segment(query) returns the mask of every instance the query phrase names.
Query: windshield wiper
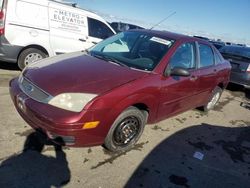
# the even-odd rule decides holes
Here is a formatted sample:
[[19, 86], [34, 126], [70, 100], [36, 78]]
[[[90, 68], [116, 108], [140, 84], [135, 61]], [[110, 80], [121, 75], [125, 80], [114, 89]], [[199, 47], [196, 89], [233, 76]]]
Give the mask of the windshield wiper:
[[92, 53], [91, 55], [97, 58], [107, 61], [117, 64], [124, 67], [129, 67], [129, 66], [114, 58], [110, 56], [108, 56], [104, 54], [102, 54]]

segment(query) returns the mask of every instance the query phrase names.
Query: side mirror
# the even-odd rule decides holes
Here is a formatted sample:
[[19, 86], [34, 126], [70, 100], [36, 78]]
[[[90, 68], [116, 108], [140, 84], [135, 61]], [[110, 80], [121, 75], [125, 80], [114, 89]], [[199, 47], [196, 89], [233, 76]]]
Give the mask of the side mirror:
[[179, 67], [174, 67], [174, 68], [170, 70], [168, 68], [165, 72], [164, 75], [167, 76], [179, 76], [186, 77], [190, 76], [190, 73], [187, 69]]

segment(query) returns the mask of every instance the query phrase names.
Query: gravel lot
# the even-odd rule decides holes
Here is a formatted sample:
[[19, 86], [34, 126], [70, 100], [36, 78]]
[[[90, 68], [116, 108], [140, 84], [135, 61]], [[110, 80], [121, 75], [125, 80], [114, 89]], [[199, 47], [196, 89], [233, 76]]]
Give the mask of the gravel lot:
[[158, 188], [169, 187], [230, 187], [243, 188], [250, 187], [250, 95], [244, 89], [232, 86], [224, 92], [219, 104], [216, 109], [206, 114], [196, 110], [191, 110], [156, 124], [147, 125], [142, 137], [133, 149], [127, 153], [113, 154], [106, 151], [100, 146], [88, 148], [71, 148], [65, 147], [61, 150], [49, 144], [44, 146], [41, 152], [26, 149], [26, 145], [31, 146], [35, 144], [33, 131], [22, 119], [15, 110], [9, 95], [8, 86], [9, 80], [21, 73], [16, 66], [0, 62], [0, 178], [0, 187], [40, 187], [44, 188], [51, 187], [95, 187], [99, 188], [122, 187], [154, 187]]

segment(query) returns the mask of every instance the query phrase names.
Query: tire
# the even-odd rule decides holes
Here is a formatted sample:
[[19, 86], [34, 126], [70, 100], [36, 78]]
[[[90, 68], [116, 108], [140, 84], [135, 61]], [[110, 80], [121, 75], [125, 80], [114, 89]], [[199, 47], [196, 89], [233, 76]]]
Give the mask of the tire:
[[24, 50], [23, 50], [20, 54], [18, 58], [18, 65], [21, 70], [22, 70], [29, 64], [34, 63], [34, 62], [42, 59], [47, 57], [47, 54], [46, 54], [42, 51], [38, 49], [34, 48], [28, 48]]
[[208, 112], [208, 111], [213, 109], [216, 105], [218, 102], [220, 98], [222, 93], [222, 89], [220, 87], [216, 86], [214, 90], [213, 90], [208, 102], [204, 107], [203, 105], [203, 111]]
[[105, 139], [104, 146], [106, 149], [112, 152], [123, 152], [127, 151], [132, 148], [139, 139], [144, 129], [145, 125], [147, 121], [148, 113], [145, 111], [141, 111], [137, 108], [135, 107], [129, 107], [118, 116], [111, 127]]

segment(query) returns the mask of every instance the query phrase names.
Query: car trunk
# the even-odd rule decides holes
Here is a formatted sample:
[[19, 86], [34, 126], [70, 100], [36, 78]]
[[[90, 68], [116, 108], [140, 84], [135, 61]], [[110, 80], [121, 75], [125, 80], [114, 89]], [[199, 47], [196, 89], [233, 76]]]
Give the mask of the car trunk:
[[228, 60], [231, 64], [232, 68], [231, 71], [234, 72], [247, 72], [249, 68], [250, 63], [250, 59], [245, 58], [243, 57], [233, 56], [225, 54], [223, 54], [224, 58]]

